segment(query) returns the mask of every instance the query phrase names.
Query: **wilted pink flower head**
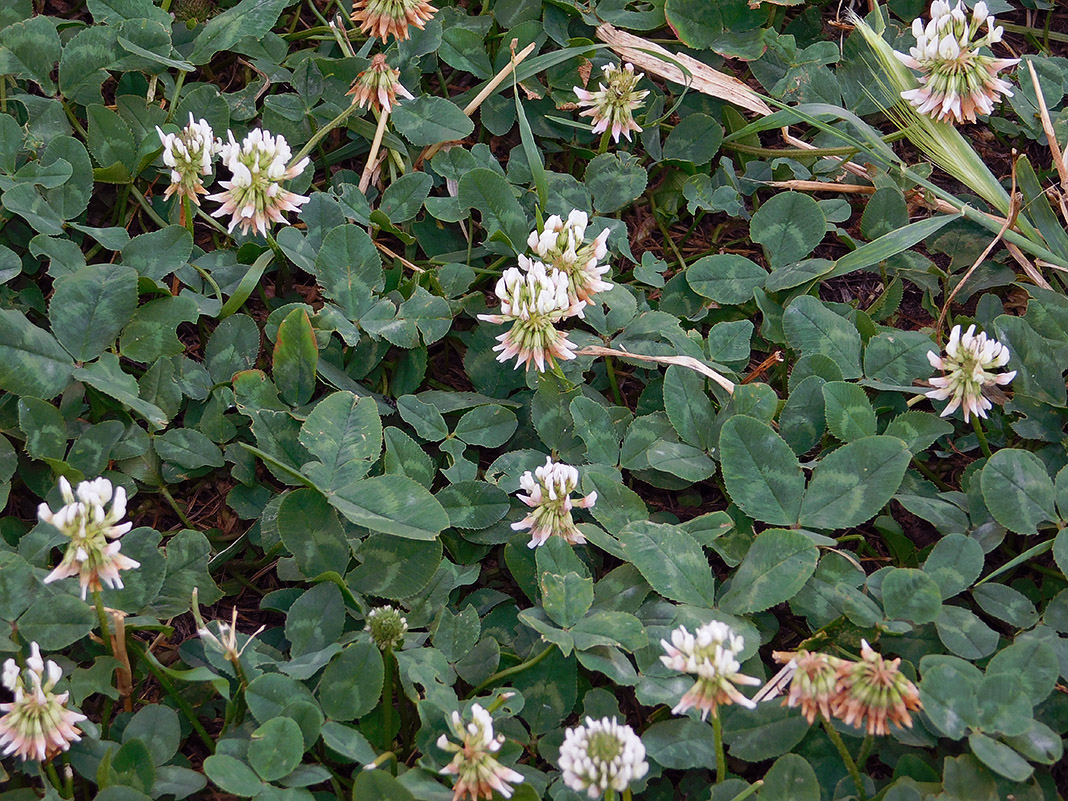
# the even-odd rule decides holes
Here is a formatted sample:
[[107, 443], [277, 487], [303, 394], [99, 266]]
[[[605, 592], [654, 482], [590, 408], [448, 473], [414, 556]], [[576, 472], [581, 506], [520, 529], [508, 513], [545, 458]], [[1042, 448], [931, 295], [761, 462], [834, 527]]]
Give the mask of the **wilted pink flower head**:
[[597, 492], [592, 492], [582, 498], [573, 501], [570, 496], [578, 485], [579, 477], [577, 469], [562, 463], [557, 463], [547, 456], [546, 463], [532, 471], [527, 471], [520, 477], [520, 487], [526, 494], [519, 494], [518, 498], [533, 510], [525, 517], [511, 526], [513, 530], [530, 529], [532, 538], [527, 547], [534, 548], [543, 544], [553, 535], [561, 536], [570, 544], [584, 544], [586, 540], [574, 523], [571, 514], [572, 507], [592, 508], [597, 501]]
[[[1009, 97], [1013, 95], [1010, 83], [997, 77], [998, 72], [1017, 64], [1020, 59], [1000, 59], [980, 53], [981, 46], [990, 47], [1002, 40], [1003, 28], [998, 27], [983, 0], [976, 3], [970, 15], [961, 0], [951, 9], [949, 2], [937, 0], [931, 4], [930, 19], [926, 26], [920, 18], [913, 20], [912, 31], [917, 42], [908, 55], [895, 53], [899, 60], [907, 66], [920, 72], [921, 87], [902, 92], [902, 97], [916, 107], [917, 111], [943, 122], [976, 122], [976, 114], [990, 114], [1002, 95]], [[978, 38], [979, 30], [984, 27], [987, 33]]]
[[859, 727], [866, 724], [866, 733], [874, 735], [888, 734], [888, 722], [904, 727], [912, 727], [911, 710], [920, 710], [922, 705], [916, 686], [899, 671], [900, 658], [887, 661], [862, 640], [862, 659], [858, 662], [844, 661], [838, 668], [836, 695], [832, 703], [832, 712], [848, 725]]
[[581, 313], [586, 304], [569, 297], [567, 276], [558, 270], [548, 268], [542, 263], [519, 256], [520, 268], [508, 268], [497, 282], [495, 292], [501, 303], [501, 314], [479, 314], [479, 319], [497, 324], [512, 322], [512, 329], [497, 337], [500, 343], [492, 349], [498, 352], [497, 360], [503, 362], [515, 356], [517, 368], [522, 363], [529, 369], [532, 362], [539, 372], [544, 371], [546, 363], [553, 367], [556, 359], [567, 360], [575, 358], [572, 344], [564, 333], [556, 329], [555, 325], [564, 319]]
[[465, 724], [459, 713], [454, 711], [449, 721], [453, 735], [459, 740], [459, 744], [452, 743], [446, 735], [441, 735], [437, 743], [439, 748], [454, 754], [452, 761], [439, 773], [457, 776], [452, 801], [486, 799], [491, 799], [494, 791], [507, 800], [513, 793], [512, 785], [523, 782], [522, 774], [499, 763], [494, 756], [499, 750], [505, 739], [503, 735], [495, 735], [491, 714], [478, 704], [472, 704], [472, 721]]
[[21, 671], [14, 659], [6, 659], [2, 673], [2, 685], [14, 695], [14, 701], [0, 704], [0, 745], [4, 756], [15, 755], [24, 761], [31, 759], [46, 761], [59, 752], [68, 750], [71, 742], [79, 741], [81, 732], [75, 725], [87, 717], [64, 707], [70, 693], [55, 694], [53, 690], [63, 674], [56, 662], [42, 660], [37, 642], [32, 642], [31, 655], [26, 661], [26, 669]]
[[579, 100], [579, 106], [590, 106], [579, 115], [591, 117], [593, 134], [598, 134], [610, 130], [614, 141], [618, 144], [620, 134], [630, 141], [632, 132], [638, 132], [642, 130], [634, 120], [632, 114], [640, 106], [648, 91], [636, 91], [635, 88], [644, 74], [635, 72], [632, 64], [626, 63], [623, 67], [608, 65], [603, 66], [604, 82], [598, 84], [598, 90], [594, 92], [575, 86], [573, 90]]
[[598, 799], [609, 789], [619, 792], [626, 790], [631, 782], [642, 778], [648, 771], [648, 764], [645, 760], [646, 750], [640, 738], [631, 727], [606, 717], [600, 720], [586, 717], [585, 724], [565, 730], [565, 740], [559, 749], [559, 765], [565, 785], [576, 792], [585, 792], [590, 799]]
[[542, 262], [563, 272], [568, 278], [570, 294], [577, 300], [589, 302], [595, 294], [612, 288], [612, 284], [601, 279], [609, 270], [608, 264], [598, 264], [607, 254], [608, 227], [601, 231], [591, 243], [584, 243], [585, 232], [588, 226], [588, 216], [584, 211], [574, 210], [569, 214], [566, 223], [559, 215], [552, 215], [545, 222], [541, 232], [533, 231], [528, 238], [528, 245], [538, 256]]
[[675, 714], [682, 714], [692, 707], [700, 710], [703, 721], [710, 712], [714, 717], [718, 715], [718, 706], [734, 703], [754, 709], [754, 702], [742, 695], [735, 685], [760, 685], [761, 680], [740, 673], [740, 665], [736, 657], [744, 648], [744, 640], [726, 624], [719, 621], [712, 621], [699, 627], [693, 635], [682, 625], [671, 633], [671, 641], [660, 641], [667, 655], [659, 657], [665, 666], [680, 672], [695, 674], [697, 679], [693, 687], [682, 696], [678, 705], [671, 711]]
[[[88, 590], [98, 591], [105, 585], [111, 588], [123, 588], [120, 571], [139, 567], [140, 563], [121, 554], [119, 538], [133, 527], [131, 522], [119, 523], [126, 511], [126, 490], [120, 486], [113, 488], [111, 482], [104, 478], [81, 482], [78, 486], [75, 494], [66, 478], [60, 476], [59, 485], [65, 504], [59, 511], [53, 513], [47, 504], [41, 503], [38, 509], [38, 519], [54, 526], [70, 539], [63, 558], [59, 565], [43, 580], [47, 583], [77, 575], [80, 581], [82, 600], [86, 599]], [[111, 510], [104, 510], [110, 501]]]
[[993, 373], [989, 371], [1005, 366], [1011, 357], [1008, 348], [984, 333], [975, 334], [975, 326], [971, 325], [962, 335], [960, 326], [956, 325], [952, 330], [950, 338], [946, 345], [944, 358], [931, 350], [926, 356], [933, 367], [943, 371], [946, 375], [930, 378], [930, 384], [936, 388], [925, 392], [926, 397], [938, 400], [950, 400], [940, 416], [947, 416], [959, 407], [963, 410], [964, 421], [968, 421], [971, 415], [986, 418], [986, 411], [992, 407], [992, 401], [986, 396], [993, 393], [996, 386], [1008, 384], [1016, 375], [1016, 370], [1003, 373]]
[[218, 147], [211, 126], [202, 118], [198, 123], [190, 112], [188, 125], [177, 133], [165, 133], [156, 125], [156, 130], [163, 147], [163, 161], [170, 169], [171, 182], [164, 194], [165, 200], [175, 194], [182, 198], [188, 198], [195, 204], [200, 205], [198, 194], [207, 194], [201, 176], [208, 175]]
[[794, 671], [789, 687], [789, 694], [782, 704], [791, 708], [800, 706], [802, 713], [811, 724], [815, 721], [817, 714], [821, 714], [829, 721], [832, 715], [831, 705], [835, 698], [838, 678], [838, 668], [846, 663], [846, 661], [826, 654], [802, 650], [797, 652], [774, 652], [773, 657], [780, 663], [793, 663]]
[[420, 30], [424, 29], [425, 23], [432, 18], [437, 9], [425, 0], [355, 0], [351, 17], [353, 22], [360, 23], [360, 31], [385, 40], [391, 35], [402, 41], [410, 38], [409, 26], [414, 26]]
[[389, 67], [384, 54], [376, 54], [372, 59], [370, 67], [358, 74], [347, 94], [352, 95], [354, 104], [361, 108], [368, 104], [373, 110], [391, 112], [398, 95], [407, 99], [413, 99], [411, 93], [399, 82], [400, 70]]
[[240, 144], [235, 141], [232, 131], [228, 131], [229, 141], [219, 146], [221, 159], [231, 172], [231, 180], [219, 182], [226, 190], [208, 197], [222, 204], [211, 216], [231, 215], [228, 231], [240, 226], [242, 233], [247, 234], [254, 229], [265, 236], [270, 222], [286, 224], [282, 211], [297, 211], [309, 198], [283, 189], [280, 182], [299, 176], [310, 161], [307, 157], [291, 167], [286, 166], [293, 155], [283, 135], [275, 136], [263, 129], [255, 129], [248, 134]]

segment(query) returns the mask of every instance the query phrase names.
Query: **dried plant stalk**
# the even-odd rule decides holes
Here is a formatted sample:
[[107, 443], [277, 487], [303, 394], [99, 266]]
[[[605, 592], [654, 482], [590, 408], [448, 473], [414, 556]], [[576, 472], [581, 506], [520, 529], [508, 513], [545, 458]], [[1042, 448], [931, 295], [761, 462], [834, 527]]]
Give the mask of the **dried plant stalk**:
[[[623, 58], [645, 71], [711, 96], [721, 99], [763, 116], [770, 115], [773, 111], [752, 89], [734, 77], [718, 71], [684, 54], [675, 54], [660, 46], [643, 38], [619, 30], [610, 24], [605, 23], [597, 28], [597, 36]], [[689, 77], [682, 69], [689, 70]]]
[[641, 361], [682, 366], [706, 376], [730, 393], [735, 390], [735, 383], [693, 357], [683, 356], [655, 356], [632, 353], [623, 349], [616, 349], [600, 346], [588, 346], [576, 351], [576, 355], [607, 356], [613, 356]]

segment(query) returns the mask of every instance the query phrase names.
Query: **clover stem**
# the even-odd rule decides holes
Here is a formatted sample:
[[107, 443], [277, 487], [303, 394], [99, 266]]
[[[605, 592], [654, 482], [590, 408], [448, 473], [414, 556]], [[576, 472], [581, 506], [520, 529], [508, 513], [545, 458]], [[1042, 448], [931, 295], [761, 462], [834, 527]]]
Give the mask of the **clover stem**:
[[721, 783], [726, 777], [726, 764], [723, 744], [722, 723], [718, 715], [718, 711], [713, 709], [712, 723], [714, 739], [714, 747], [716, 762], [716, 784]]
[[609, 130], [605, 130], [602, 134], [598, 147], [598, 155], [606, 153], [608, 146], [609, 139], [611, 134]]
[[538, 664], [542, 661], [554, 650], [555, 646], [550, 643], [545, 649], [529, 659], [512, 667], [499, 671], [486, 679], [474, 688], [468, 695], [468, 697], [475, 697], [483, 690], [488, 688], [500, 681], [522, 672]]
[[838, 751], [856, 787], [858, 799], [862, 801], [868, 801], [863, 781], [857, 766], [840, 735], [828, 719], [820, 717], [823, 727], [829, 738]]
[[733, 798], [731, 801], [743, 801], [761, 788], [764, 784], [764, 780], [758, 780], [752, 784]]
[[297, 164], [321, 142], [323, 138], [340, 125], [356, 110], [360, 107], [353, 103], [348, 106], [333, 119], [325, 125], [317, 130], [313, 135], [297, 154], [292, 158], [287, 166], [290, 168]]
[[977, 437], [980, 448], [984, 456], [988, 458], [992, 455], [986, 436], [979, 419], [978, 415], [971, 415], [972, 425]]
[[109, 654], [114, 655], [114, 647], [112, 641], [107, 615], [99, 590], [93, 590], [94, 605], [101, 633], [101, 637]]
[[[393, 668], [394, 658], [391, 644], [387, 646], [384, 652], [385, 673], [383, 695], [383, 750], [389, 750], [392, 743], [393, 703]], [[395, 772], [395, 763], [393, 763]]]

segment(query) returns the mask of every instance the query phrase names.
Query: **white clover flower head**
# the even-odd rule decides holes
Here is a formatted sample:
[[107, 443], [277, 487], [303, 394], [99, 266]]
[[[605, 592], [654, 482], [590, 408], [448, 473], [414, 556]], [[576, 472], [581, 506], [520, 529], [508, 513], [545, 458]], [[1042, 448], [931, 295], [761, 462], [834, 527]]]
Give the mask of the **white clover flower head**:
[[399, 82], [400, 70], [389, 67], [384, 54], [376, 54], [372, 59], [371, 66], [357, 75], [347, 94], [354, 96], [352, 102], [359, 107], [370, 106], [373, 110], [391, 112], [398, 95], [407, 99], [414, 99], [412, 94]]
[[31, 645], [31, 656], [26, 659], [26, 669], [21, 671], [14, 659], [7, 659], [4, 663], [2, 675], [3, 686], [14, 694], [14, 701], [0, 704], [0, 746], [3, 756], [15, 755], [24, 761], [31, 759], [46, 761], [61, 751], [68, 750], [70, 743], [80, 740], [80, 732], [75, 725], [87, 717], [65, 707], [69, 694], [52, 692], [62, 676], [62, 671], [56, 663], [42, 658], [37, 643]]
[[503, 798], [510, 798], [514, 792], [511, 785], [523, 782], [523, 776], [518, 772], [499, 763], [494, 756], [500, 749], [505, 737], [494, 733], [492, 715], [479, 704], [473, 704], [471, 710], [471, 721], [466, 723], [458, 711], [454, 711], [448, 721], [451, 730], [459, 743], [453, 743], [446, 735], [442, 735], [437, 742], [438, 748], [454, 754], [450, 763], [439, 772], [444, 775], [456, 775], [452, 801], [458, 801], [465, 798], [474, 801], [481, 798], [490, 799], [495, 789]]
[[[82, 600], [86, 599], [88, 590], [98, 591], [105, 585], [112, 588], [123, 588], [120, 571], [139, 567], [140, 563], [121, 554], [119, 538], [133, 527], [131, 522], [120, 523], [126, 512], [126, 493], [122, 486], [114, 487], [105, 477], [80, 483], [74, 492], [65, 477], [59, 477], [59, 488], [66, 504], [54, 513], [46, 503], [39, 504], [38, 519], [54, 526], [70, 539], [62, 560], [43, 581], [47, 583], [77, 575], [80, 581]], [[110, 509], [104, 509], [110, 500]]]
[[519, 493], [517, 497], [533, 510], [521, 520], [511, 525], [512, 530], [530, 529], [532, 538], [527, 547], [533, 548], [542, 545], [553, 535], [561, 536], [570, 544], [584, 544], [586, 540], [573, 521], [571, 513], [572, 507], [592, 508], [597, 501], [597, 492], [592, 492], [583, 498], [572, 500], [571, 494], [579, 484], [579, 475], [576, 468], [562, 463], [557, 463], [547, 456], [546, 463], [532, 471], [526, 471], [520, 478], [520, 487], [526, 494]]
[[572, 210], [566, 222], [558, 215], [552, 215], [545, 221], [542, 231], [533, 231], [528, 238], [528, 245], [549, 268], [556, 268], [568, 277], [569, 293], [575, 300], [589, 302], [595, 294], [612, 288], [612, 284], [601, 279], [609, 270], [608, 265], [598, 263], [607, 256], [608, 228], [603, 229], [591, 243], [584, 243], [585, 232], [588, 225], [588, 215], [580, 210]]
[[232, 131], [228, 131], [229, 142], [219, 144], [220, 157], [231, 173], [231, 180], [219, 182], [225, 190], [207, 197], [212, 200], [223, 204], [211, 215], [217, 217], [231, 215], [228, 232], [239, 226], [244, 235], [254, 230], [265, 236], [271, 223], [288, 224], [282, 212], [297, 211], [309, 198], [283, 189], [280, 182], [295, 178], [301, 174], [309, 162], [307, 156], [291, 167], [287, 166], [293, 155], [283, 135], [276, 136], [261, 128], [251, 131], [239, 145], [236, 141]]
[[516, 367], [524, 363], [529, 370], [532, 362], [539, 372], [544, 371], [547, 363], [551, 368], [557, 359], [568, 360], [575, 358], [574, 345], [567, 338], [566, 334], [556, 329], [556, 324], [570, 316], [581, 316], [586, 303], [570, 297], [567, 276], [558, 270], [547, 268], [541, 261], [532, 261], [523, 256], [519, 256], [520, 268], [508, 268], [496, 284], [495, 292], [501, 303], [501, 312], [497, 314], [479, 314], [478, 319], [498, 324], [512, 321], [512, 329], [497, 337], [499, 344], [492, 349], [498, 353], [497, 360], [503, 362], [516, 356]]
[[[1020, 59], [1001, 59], [979, 52], [983, 46], [988, 48], [1002, 40], [1003, 28], [997, 26], [985, 3], [978, 1], [969, 16], [961, 0], [952, 9], [947, 1], [936, 0], [930, 7], [930, 21], [925, 25], [919, 17], [912, 23], [912, 33], [917, 42], [908, 54], [895, 53], [899, 60], [907, 66], [920, 72], [920, 87], [902, 92], [901, 96], [916, 108], [918, 112], [943, 122], [975, 122], [977, 114], [989, 115], [1002, 96], [1011, 97], [1013, 93], [1010, 83], [998, 77], [999, 72], [1017, 64]], [[979, 37], [979, 31], [985, 27], [986, 33]]]
[[207, 192], [203, 184], [202, 176], [210, 174], [214, 158], [218, 151], [218, 145], [211, 127], [204, 119], [196, 121], [190, 112], [188, 125], [177, 133], [165, 133], [156, 125], [156, 130], [163, 147], [163, 159], [166, 166], [170, 168], [171, 183], [164, 192], [165, 200], [176, 194], [181, 198], [188, 198], [195, 204], [200, 205], [199, 195]]
[[407, 620], [399, 611], [390, 605], [374, 608], [367, 615], [365, 626], [365, 630], [369, 632], [373, 641], [382, 650], [398, 648], [403, 642], [404, 637], [408, 630]]
[[935, 351], [929, 351], [927, 356], [932, 367], [943, 371], [944, 375], [931, 378], [928, 382], [935, 388], [924, 393], [928, 398], [949, 401], [940, 416], [948, 416], [960, 406], [966, 423], [973, 414], [986, 419], [986, 413], [993, 405], [988, 395], [993, 394], [994, 387], [1006, 385], [1015, 377], [1016, 371], [997, 373], [990, 372], [1006, 365], [1010, 358], [1009, 348], [984, 333], [976, 334], [973, 324], [962, 335], [960, 325], [955, 325], [945, 348], [945, 356], [940, 357]]
[[576, 792], [585, 792], [591, 800], [601, 797], [608, 788], [621, 793], [634, 781], [641, 779], [648, 771], [645, 748], [640, 738], [631, 727], [607, 717], [597, 721], [587, 716], [585, 724], [565, 730], [565, 740], [559, 750], [559, 765], [565, 785]]
[[717, 717], [719, 706], [734, 703], [750, 708], [755, 708], [754, 702], [742, 695], [735, 685], [759, 685], [761, 680], [740, 673], [740, 665], [736, 656], [744, 649], [744, 640], [726, 624], [719, 621], [712, 621], [698, 628], [692, 635], [684, 625], [671, 632], [671, 641], [660, 640], [666, 654], [660, 657], [664, 665], [676, 671], [697, 675], [696, 683], [680, 700], [679, 704], [671, 711], [675, 714], [683, 714], [690, 708], [698, 708], [704, 721], [709, 713]]
[[577, 86], [572, 88], [578, 98], [580, 107], [589, 106], [580, 116], [590, 116], [594, 135], [610, 130], [614, 141], [618, 144], [621, 134], [630, 141], [632, 132], [638, 132], [642, 130], [634, 120], [632, 115], [649, 93], [645, 90], [635, 90], [644, 73], [635, 73], [632, 64], [626, 63], [621, 67], [611, 64], [603, 66], [604, 82], [598, 84], [598, 91], [589, 91]]

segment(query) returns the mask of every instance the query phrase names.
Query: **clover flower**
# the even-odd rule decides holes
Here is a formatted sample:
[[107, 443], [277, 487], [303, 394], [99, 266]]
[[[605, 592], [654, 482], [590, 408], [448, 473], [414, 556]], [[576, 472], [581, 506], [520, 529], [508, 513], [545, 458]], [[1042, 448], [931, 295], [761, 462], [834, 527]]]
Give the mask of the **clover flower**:
[[200, 638], [215, 648], [236, 666], [243, 652], [251, 643], [253, 639], [265, 630], [266, 626], [262, 625], [252, 634], [248, 636], [244, 644], [238, 647], [237, 640], [237, 622], [238, 612], [236, 605], [232, 610], [232, 618], [229, 624], [222, 621], [216, 621], [218, 635], [212, 632], [201, 616], [198, 600], [198, 588], [194, 587], [192, 594], [191, 610], [197, 626], [197, 633]]
[[631, 727], [606, 717], [596, 721], [587, 716], [585, 724], [565, 730], [565, 740], [559, 749], [559, 765], [565, 785], [576, 792], [586, 792], [591, 800], [600, 797], [609, 788], [622, 793], [631, 782], [642, 778], [648, 771], [645, 748], [640, 738]]
[[359, 107], [370, 106], [373, 110], [390, 112], [398, 94], [407, 99], [413, 99], [413, 95], [399, 82], [400, 70], [389, 67], [383, 54], [376, 54], [372, 59], [371, 66], [358, 74], [347, 94], [354, 96], [352, 103]]
[[532, 538], [527, 547], [534, 548], [543, 544], [554, 534], [562, 537], [571, 544], [583, 544], [587, 541], [572, 521], [571, 510], [575, 505], [581, 508], [592, 508], [597, 501], [597, 492], [592, 492], [583, 498], [573, 501], [570, 496], [578, 484], [579, 478], [577, 468], [553, 461], [547, 456], [546, 463], [532, 471], [527, 471], [520, 477], [520, 486], [527, 494], [519, 494], [518, 498], [533, 510], [520, 521], [512, 524], [512, 530], [530, 529]]
[[21, 670], [13, 658], [4, 662], [1, 684], [15, 696], [12, 702], [0, 704], [0, 747], [4, 756], [14, 754], [24, 761], [31, 759], [46, 761], [61, 751], [67, 751], [71, 742], [79, 741], [81, 732], [75, 725], [87, 717], [65, 707], [69, 693], [55, 694], [53, 690], [63, 674], [56, 662], [42, 660], [37, 642], [31, 642], [31, 655], [26, 661], [26, 670]]
[[692, 688], [684, 694], [672, 712], [683, 715], [690, 708], [700, 709], [702, 721], [710, 713], [715, 717], [718, 713], [718, 706], [736, 703], [749, 708], [755, 708], [754, 702], [744, 696], [735, 685], [759, 685], [761, 680], [740, 673], [740, 664], [735, 657], [744, 649], [744, 640], [726, 624], [719, 621], [712, 621], [700, 627], [692, 635], [684, 625], [671, 632], [671, 642], [660, 640], [667, 655], [659, 657], [665, 666], [678, 671], [697, 675], [697, 679]]
[[945, 348], [945, 357], [940, 357], [935, 351], [928, 351], [927, 358], [933, 367], [943, 371], [946, 375], [931, 378], [929, 383], [936, 388], [925, 392], [926, 397], [937, 400], [950, 400], [940, 415], [945, 417], [961, 406], [966, 423], [972, 414], [986, 419], [986, 411], [993, 407], [989, 396], [994, 394], [997, 385], [1007, 385], [1016, 375], [1016, 370], [1003, 373], [989, 372], [1008, 364], [1010, 353], [1007, 347], [984, 333], [975, 334], [975, 326], [971, 325], [962, 335], [960, 325], [955, 325]]
[[790, 683], [789, 693], [782, 704], [791, 708], [800, 706], [802, 713], [809, 723], [814, 723], [818, 713], [828, 720], [832, 717], [831, 704], [835, 700], [838, 677], [838, 668], [848, 663], [844, 660], [826, 654], [802, 650], [797, 652], [774, 652], [773, 656], [780, 663], [792, 663], [794, 670]]
[[407, 619], [398, 611], [390, 605], [374, 608], [366, 616], [365, 630], [369, 632], [373, 641], [381, 650], [394, 649], [400, 646], [408, 629]]
[[439, 748], [454, 754], [452, 761], [439, 773], [457, 776], [453, 791], [453, 801], [465, 798], [475, 801], [480, 798], [491, 799], [495, 789], [505, 799], [512, 797], [513, 789], [510, 785], [521, 783], [524, 777], [518, 772], [499, 763], [494, 756], [499, 750], [505, 739], [503, 735], [495, 735], [491, 714], [478, 704], [473, 704], [471, 709], [472, 721], [466, 725], [458, 712], [454, 711], [449, 721], [450, 728], [460, 744], [452, 743], [445, 734], [436, 741]]
[[188, 198], [199, 207], [200, 203], [198, 195], [207, 193], [201, 176], [211, 174], [211, 166], [218, 148], [212, 128], [203, 118], [198, 123], [190, 112], [188, 125], [177, 133], [165, 133], [156, 125], [156, 131], [162, 143], [164, 164], [170, 168], [171, 183], [164, 192], [164, 200], [176, 194], [181, 198]]
[[421, 30], [438, 10], [425, 0], [355, 0], [351, 17], [353, 22], [360, 23], [360, 31], [385, 40], [391, 35], [402, 41], [408, 39], [410, 34], [409, 27], [414, 26]]
[[291, 167], [286, 167], [292, 155], [288, 144], [282, 135], [275, 136], [262, 128], [250, 132], [239, 145], [235, 140], [232, 131], [228, 131], [229, 141], [219, 146], [222, 161], [231, 171], [231, 180], [219, 182], [226, 190], [207, 197], [223, 204], [211, 215], [217, 217], [231, 215], [228, 232], [239, 226], [244, 235], [253, 229], [266, 236], [269, 222], [287, 223], [281, 212], [298, 210], [309, 198], [283, 189], [280, 182], [299, 176], [310, 161], [307, 157]]
[[862, 640], [862, 659], [858, 662], [844, 661], [837, 669], [836, 695], [831, 705], [832, 712], [848, 725], [860, 727], [864, 723], [868, 734], [883, 735], [888, 733], [887, 721], [903, 727], [912, 727], [911, 710], [920, 710], [922, 705], [916, 686], [898, 670], [901, 659], [886, 660], [872, 649], [866, 641]]
[[588, 218], [585, 212], [574, 209], [568, 216], [566, 224], [559, 215], [551, 215], [545, 222], [541, 232], [533, 231], [528, 238], [528, 245], [547, 266], [556, 268], [568, 276], [569, 292], [575, 299], [590, 302], [594, 294], [613, 288], [612, 284], [601, 279], [609, 270], [609, 266], [598, 264], [607, 254], [606, 242], [610, 231], [605, 227], [589, 245], [584, 243], [585, 232], [588, 225]]
[[[1010, 83], [997, 77], [998, 72], [1019, 63], [1019, 59], [999, 59], [979, 52], [982, 46], [990, 47], [1002, 40], [1003, 28], [995, 25], [995, 20], [982, 0], [976, 3], [969, 18], [962, 0], [953, 8], [943, 0], [936, 0], [931, 4], [930, 19], [926, 26], [920, 18], [913, 20], [912, 31], [917, 43], [908, 54], [894, 53], [903, 64], [922, 73], [919, 77], [920, 87], [902, 92], [901, 96], [921, 112], [943, 122], [976, 122], [976, 113], [991, 114], [995, 101], [1014, 95]], [[979, 30], [985, 26], [986, 33], [978, 38]]]
[[593, 134], [602, 133], [610, 129], [614, 141], [618, 144], [621, 133], [630, 142], [630, 133], [642, 131], [631, 115], [640, 106], [649, 91], [634, 89], [644, 74], [635, 72], [632, 64], [627, 63], [621, 67], [610, 64], [603, 67], [604, 83], [598, 83], [598, 90], [594, 92], [575, 86], [573, 90], [579, 99], [579, 106], [590, 106], [579, 115], [591, 117]]
[[520, 268], [508, 268], [497, 282], [495, 292], [501, 303], [501, 314], [479, 314], [478, 319], [494, 323], [513, 322], [512, 329], [497, 337], [499, 344], [492, 349], [498, 353], [497, 361], [504, 362], [515, 355], [517, 368], [522, 362], [529, 369], [532, 361], [539, 372], [544, 371], [546, 363], [553, 367], [556, 359], [567, 360], [575, 358], [574, 345], [554, 326], [562, 320], [581, 313], [587, 303], [570, 298], [568, 276], [556, 269], [549, 270], [543, 263], [519, 256]]
[[[70, 539], [63, 558], [43, 581], [47, 583], [77, 575], [80, 582], [82, 599], [86, 600], [87, 590], [99, 591], [103, 585], [113, 588], [123, 588], [120, 571], [139, 567], [140, 563], [121, 554], [119, 538], [133, 527], [131, 522], [119, 523], [126, 511], [126, 490], [120, 486], [113, 488], [111, 482], [104, 478], [80, 482], [75, 493], [66, 478], [60, 476], [59, 487], [66, 505], [53, 513], [46, 503], [39, 504], [38, 519], [54, 526]], [[110, 501], [111, 510], [104, 510]]]

